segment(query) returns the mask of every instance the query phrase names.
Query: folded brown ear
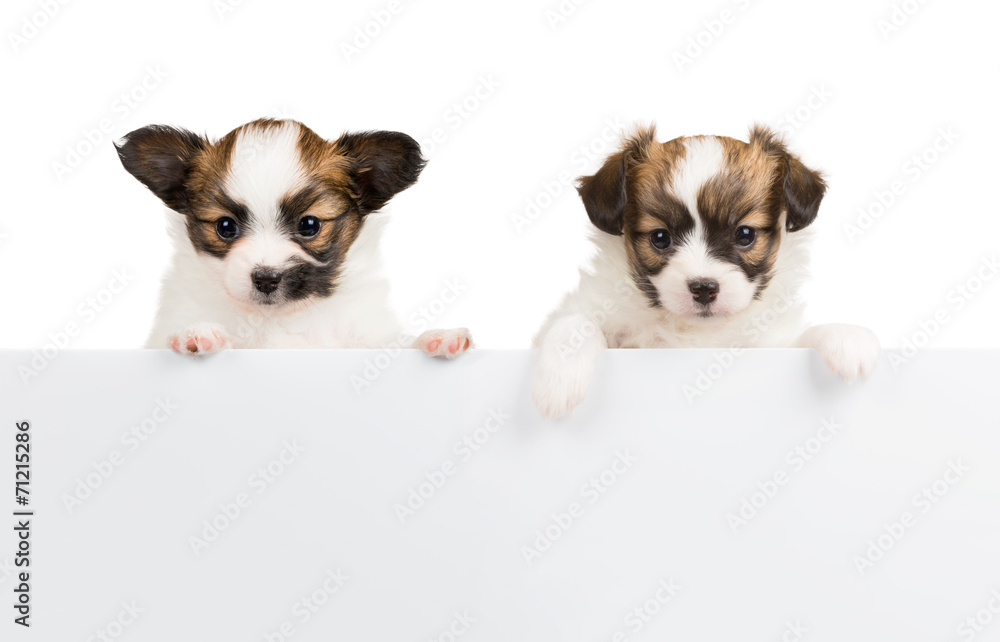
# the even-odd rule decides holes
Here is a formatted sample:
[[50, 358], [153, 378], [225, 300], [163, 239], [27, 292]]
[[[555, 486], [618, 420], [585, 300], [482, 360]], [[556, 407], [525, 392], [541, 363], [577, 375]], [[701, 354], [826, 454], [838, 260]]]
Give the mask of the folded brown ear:
[[627, 185], [628, 174], [632, 167], [644, 157], [648, 146], [655, 141], [655, 125], [638, 129], [634, 135], [625, 138], [619, 151], [609, 156], [601, 167], [594, 175], [578, 178], [578, 191], [591, 221], [600, 230], [613, 235], [623, 235], [625, 210], [628, 202]]
[[391, 198], [416, 182], [426, 163], [422, 156], [419, 144], [411, 137], [400, 132], [380, 131], [346, 133], [335, 142], [340, 152], [352, 160], [351, 178], [354, 184], [359, 208], [365, 214], [381, 209]]
[[121, 142], [115, 144], [120, 159], [125, 169], [148, 188], [170, 208], [181, 213], [186, 213], [190, 210], [185, 187], [188, 169], [192, 156], [209, 145], [207, 140], [187, 130], [160, 125], [150, 125], [127, 134]]
[[755, 124], [750, 133], [750, 144], [760, 146], [764, 152], [774, 157], [781, 165], [783, 176], [783, 190], [787, 212], [786, 229], [790, 232], [798, 231], [810, 225], [816, 218], [820, 204], [825, 193], [826, 185], [821, 173], [805, 166], [797, 156], [789, 152], [785, 144], [777, 134], [767, 127]]
[[819, 207], [826, 190], [826, 185], [820, 173], [805, 166], [796, 155], [788, 154], [787, 159], [787, 167], [784, 182], [784, 191], [786, 199], [787, 209], [786, 229], [791, 233], [800, 230], [811, 224], [817, 216]]

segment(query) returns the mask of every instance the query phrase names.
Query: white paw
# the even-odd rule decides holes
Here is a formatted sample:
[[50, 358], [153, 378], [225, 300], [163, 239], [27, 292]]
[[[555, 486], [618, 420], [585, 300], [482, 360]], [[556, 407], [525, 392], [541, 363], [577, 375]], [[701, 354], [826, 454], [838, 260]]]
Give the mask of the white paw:
[[169, 336], [169, 344], [171, 349], [180, 354], [191, 356], [200, 356], [218, 352], [228, 347], [229, 341], [227, 333], [221, 325], [210, 323], [202, 323], [189, 326], [182, 331]]
[[880, 356], [880, 345], [878, 339], [869, 329], [859, 326], [839, 324], [831, 324], [814, 327], [809, 331], [812, 333], [811, 344], [818, 351], [831, 371], [849, 383], [859, 379], [866, 379], [875, 368]]
[[456, 358], [473, 346], [469, 329], [459, 328], [446, 330], [430, 330], [420, 335], [417, 340], [417, 346], [428, 355], [450, 359]]
[[539, 412], [544, 419], [552, 421], [569, 415], [585, 398], [592, 373], [573, 367], [537, 364], [535, 369], [532, 385], [532, 398]]

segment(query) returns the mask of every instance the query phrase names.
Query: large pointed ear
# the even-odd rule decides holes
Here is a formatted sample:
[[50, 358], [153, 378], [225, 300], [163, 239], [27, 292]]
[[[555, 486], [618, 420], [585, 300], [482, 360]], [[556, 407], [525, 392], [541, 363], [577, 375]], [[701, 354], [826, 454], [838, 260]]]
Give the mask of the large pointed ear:
[[790, 153], [781, 138], [767, 127], [755, 124], [750, 135], [750, 145], [761, 147], [764, 152], [774, 157], [781, 169], [782, 190], [787, 210], [786, 229], [790, 232], [798, 231], [810, 225], [816, 218], [820, 204], [826, 191], [826, 184], [821, 173], [805, 166], [797, 155]]
[[210, 145], [207, 140], [187, 130], [159, 125], [151, 125], [129, 133], [119, 142], [115, 144], [120, 159], [125, 169], [148, 188], [170, 208], [181, 213], [189, 213], [189, 203], [185, 184], [190, 163], [194, 154]]
[[628, 175], [632, 168], [645, 157], [647, 148], [655, 142], [655, 125], [637, 129], [633, 135], [624, 138], [619, 151], [609, 156], [601, 167], [594, 175], [582, 177], [578, 180], [578, 191], [591, 221], [598, 229], [613, 235], [622, 235], [624, 228], [624, 216], [628, 200], [627, 187]]
[[409, 187], [416, 182], [426, 163], [422, 156], [419, 144], [411, 137], [403, 133], [384, 131], [345, 133], [334, 143], [339, 152], [351, 159], [351, 177], [356, 189], [356, 197], [361, 212], [365, 214], [379, 210], [395, 195]]

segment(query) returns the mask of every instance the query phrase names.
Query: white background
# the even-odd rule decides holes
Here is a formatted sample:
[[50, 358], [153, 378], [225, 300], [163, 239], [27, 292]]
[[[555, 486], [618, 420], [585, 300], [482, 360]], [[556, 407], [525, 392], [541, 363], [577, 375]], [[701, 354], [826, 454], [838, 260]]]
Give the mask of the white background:
[[[792, 149], [828, 175], [830, 190], [818, 217], [811, 305], [813, 320], [857, 322], [872, 327], [887, 347], [898, 346], [941, 308], [949, 317], [934, 346], [995, 347], [1000, 287], [992, 281], [961, 310], [949, 291], [969, 279], [998, 246], [998, 210], [992, 201], [998, 150], [996, 2], [907, 2], [913, 15], [888, 36], [878, 26], [893, 14], [893, 2], [850, 0], [834, 3], [775, 0], [697, 3], [590, 0], [554, 24], [557, 2], [409, 1], [353, 56], [343, 50], [378, 12], [384, 21], [389, 0], [342, 3], [244, 1], [234, 7], [207, 0], [166, 3], [68, 2], [43, 21], [38, 0], [7, 0], [3, 12], [3, 205], [0, 211], [0, 274], [5, 275], [0, 346], [35, 348], [72, 322], [82, 325], [72, 347], [135, 347], [142, 343], [154, 313], [158, 282], [169, 255], [162, 205], [121, 168], [110, 141], [148, 123], [176, 124], [215, 137], [260, 116], [293, 116], [328, 138], [356, 129], [396, 129], [425, 141], [439, 128], [446, 140], [425, 151], [431, 161], [418, 184], [391, 203], [392, 222], [384, 247], [396, 305], [403, 317], [434, 299], [451, 277], [468, 289], [438, 320], [438, 326], [468, 325], [481, 347], [526, 347], [543, 317], [576, 282], [576, 268], [589, 256], [588, 221], [578, 197], [568, 186], [520, 233], [512, 220], [555, 179], [592, 172], [609, 148], [607, 122], [657, 121], [661, 140], [702, 132], [742, 137], [753, 120], [786, 130]], [[863, 236], [851, 243], [844, 227], [897, 179], [906, 191]], [[96, 316], [77, 309], [123, 268], [134, 277], [126, 290]], [[961, 137], [915, 180], [904, 170], [910, 159], [933, 144], [941, 127]], [[484, 77], [500, 85], [462, 120], [452, 106], [472, 96]], [[708, 46], [687, 65], [676, 58], [698, 37]], [[85, 134], [104, 120], [111, 130], [89, 151]], [[83, 158], [59, 177], [53, 163], [65, 163], [72, 147]], [[149, 68], [167, 74], [152, 90], [140, 89]], [[593, 145], [599, 153], [591, 161], [579, 156], [579, 147]], [[141, 98], [130, 107], [120, 97], [130, 92]], [[815, 89], [830, 96], [808, 106]], [[33, 32], [26, 20], [46, 23]]]

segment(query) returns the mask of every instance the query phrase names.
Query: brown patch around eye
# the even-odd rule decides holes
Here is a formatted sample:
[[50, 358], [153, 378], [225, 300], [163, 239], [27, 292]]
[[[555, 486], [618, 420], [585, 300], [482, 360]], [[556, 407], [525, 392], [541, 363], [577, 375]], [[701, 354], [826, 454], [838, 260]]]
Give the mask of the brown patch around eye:
[[[316, 260], [324, 263], [343, 258], [361, 230], [363, 219], [347, 199], [326, 193], [321, 187], [307, 188], [300, 193], [287, 196], [280, 205], [283, 226], [294, 241]], [[319, 232], [310, 237], [299, 232], [299, 223], [305, 217], [315, 217], [319, 222]]]
[[219, 217], [215, 219], [207, 218], [189, 217], [187, 221], [187, 229], [190, 240], [197, 250], [222, 259], [228, 252], [234, 243], [239, 240], [239, 236], [231, 240], [227, 240], [220, 237], [216, 228]]

